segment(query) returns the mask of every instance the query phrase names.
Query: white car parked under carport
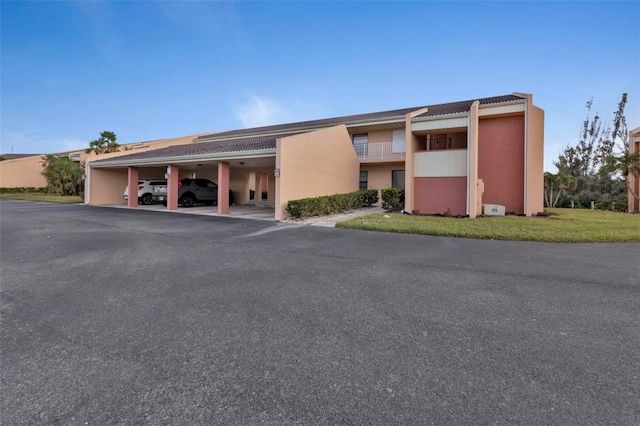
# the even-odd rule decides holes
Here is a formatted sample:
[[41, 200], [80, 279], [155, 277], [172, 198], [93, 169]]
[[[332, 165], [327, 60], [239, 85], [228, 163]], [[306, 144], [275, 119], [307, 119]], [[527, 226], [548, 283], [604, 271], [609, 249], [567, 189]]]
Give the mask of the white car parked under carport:
[[[154, 187], [157, 186], [162, 185], [166, 187], [167, 181], [160, 179], [139, 179], [138, 182], [138, 200], [141, 204], [146, 205], [150, 205], [154, 202], [153, 197]], [[124, 191], [123, 198], [128, 201], [128, 186], [126, 186]]]

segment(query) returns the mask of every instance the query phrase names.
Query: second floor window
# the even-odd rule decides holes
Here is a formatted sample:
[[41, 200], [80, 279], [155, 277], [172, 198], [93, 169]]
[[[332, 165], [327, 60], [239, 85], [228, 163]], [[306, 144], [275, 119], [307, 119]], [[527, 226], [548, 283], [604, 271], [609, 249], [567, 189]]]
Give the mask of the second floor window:
[[353, 144], [357, 155], [367, 155], [368, 147], [368, 134], [354, 134], [353, 137]]

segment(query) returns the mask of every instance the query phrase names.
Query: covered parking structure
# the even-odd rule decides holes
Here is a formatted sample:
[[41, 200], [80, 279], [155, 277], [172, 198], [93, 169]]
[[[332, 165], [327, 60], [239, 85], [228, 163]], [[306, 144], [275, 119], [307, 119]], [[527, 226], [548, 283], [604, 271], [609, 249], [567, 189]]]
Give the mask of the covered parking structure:
[[174, 210], [178, 208], [178, 181], [183, 178], [206, 178], [218, 183], [218, 214], [229, 214], [229, 199], [226, 195], [230, 188], [234, 193], [235, 203], [241, 205], [261, 205], [275, 207], [274, 220], [281, 220], [287, 216], [285, 210], [288, 200], [354, 191], [358, 189], [359, 162], [352, 145], [349, 133], [343, 124], [308, 132], [295, 132], [248, 136], [244, 131], [231, 132], [194, 139], [192, 143], [91, 161], [87, 164], [85, 202], [92, 205], [126, 204], [133, 208], [138, 206], [137, 196], [130, 196], [126, 202], [123, 198], [124, 187], [136, 188], [140, 179], [167, 179], [167, 209]]

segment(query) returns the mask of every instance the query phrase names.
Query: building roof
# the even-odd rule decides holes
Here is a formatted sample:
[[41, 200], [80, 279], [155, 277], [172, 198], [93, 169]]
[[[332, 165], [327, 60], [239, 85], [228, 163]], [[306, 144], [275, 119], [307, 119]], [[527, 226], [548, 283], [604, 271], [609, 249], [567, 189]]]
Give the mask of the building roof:
[[[439, 104], [427, 106], [428, 110], [427, 112], [416, 116], [416, 118], [428, 117], [453, 114], [468, 112], [471, 106], [475, 100], [469, 100], [465, 101], [462, 101], [450, 103]], [[508, 102], [515, 101], [520, 101], [526, 98], [516, 95], [504, 95], [501, 96], [477, 99], [480, 103], [480, 105], [485, 105]]]
[[423, 106], [416, 106], [418, 107], [405, 108], [378, 112], [337, 117], [316, 120], [274, 125], [227, 131], [198, 137], [195, 142], [197, 143], [214, 137], [218, 139], [237, 137], [244, 135], [255, 134], [274, 133], [278, 132], [282, 133], [297, 129], [314, 129], [343, 124], [352, 124], [360, 122], [394, 119], [395, 118], [403, 118], [409, 113], [425, 107]]
[[522, 101], [526, 97], [513, 94], [500, 96], [449, 103], [421, 106], [354, 115], [251, 128], [219, 132], [196, 137], [193, 144], [178, 145], [101, 160], [93, 160], [92, 164], [105, 164], [129, 163], [135, 161], [143, 161], [182, 158], [187, 159], [191, 158], [195, 159], [222, 154], [269, 150], [275, 150], [276, 144], [276, 139], [332, 126], [344, 124], [349, 127], [362, 123], [403, 120], [407, 114], [427, 107], [428, 111], [413, 118], [423, 118], [468, 112], [472, 104], [477, 100], [483, 105], [517, 101]]
[[10, 160], [27, 157], [45, 155], [43, 154], [17, 154], [10, 153], [6, 154], [0, 154], [0, 158], [1, 157], [5, 160]]
[[102, 160], [95, 160], [91, 163], [99, 164], [103, 163], [127, 161], [138, 161], [154, 159], [178, 158], [182, 157], [187, 158], [194, 158], [211, 156], [224, 153], [238, 153], [256, 151], [275, 150], [276, 146], [276, 140], [282, 137], [291, 136], [298, 133], [287, 133], [243, 138], [230, 140], [221, 140], [202, 143], [182, 145], [176, 145], [158, 149], [140, 152]]

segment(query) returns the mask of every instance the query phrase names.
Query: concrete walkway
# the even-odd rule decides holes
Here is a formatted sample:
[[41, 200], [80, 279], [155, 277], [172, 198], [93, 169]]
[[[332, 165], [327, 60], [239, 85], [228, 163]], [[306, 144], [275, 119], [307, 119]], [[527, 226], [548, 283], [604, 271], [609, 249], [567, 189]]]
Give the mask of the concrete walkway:
[[[169, 210], [164, 206], [160, 204], [152, 205], [141, 205], [134, 209], [150, 211], [157, 211], [161, 212], [208, 216], [217, 216], [268, 221], [275, 221], [275, 209], [270, 207], [247, 205], [236, 205], [230, 206], [229, 215], [222, 215], [218, 214], [216, 206], [199, 205], [189, 208], [180, 207], [176, 210]], [[372, 213], [380, 213], [384, 212], [379, 202], [369, 207], [365, 207], [355, 210], [339, 214], [313, 217], [298, 220], [294, 219], [285, 219], [280, 223], [292, 225], [306, 225], [328, 227], [335, 227], [336, 223]], [[121, 204], [119, 205], [107, 205], [102, 207], [129, 209], [127, 205]]]
[[306, 225], [328, 227], [335, 227], [338, 222], [342, 222], [353, 218], [367, 215], [373, 213], [383, 213], [384, 211], [379, 202], [369, 207], [365, 207], [351, 211], [339, 214], [306, 218], [297, 220], [295, 219], [286, 219], [283, 223], [295, 225]]

